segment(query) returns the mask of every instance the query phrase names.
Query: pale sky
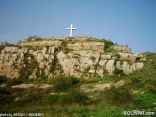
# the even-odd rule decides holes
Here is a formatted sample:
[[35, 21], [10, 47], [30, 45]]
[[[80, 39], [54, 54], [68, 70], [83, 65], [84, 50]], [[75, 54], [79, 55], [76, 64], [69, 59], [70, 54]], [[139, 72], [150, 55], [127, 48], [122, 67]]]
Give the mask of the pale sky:
[[60, 37], [69, 36], [69, 32], [65, 29], [70, 26], [71, 23], [79, 29], [72, 33], [76, 36], [92, 36], [94, 37], [111, 39], [113, 42], [121, 44], [127, 44], [135, 52], [142, 52], [147, 51], [156, 52], [156, 0], [0, 0], [0, 41], [4, 42], [5, 41], [13, 43], [17, 43], [19, 40], [23, 40], [28, 37], [33, 35], [44, 37]]

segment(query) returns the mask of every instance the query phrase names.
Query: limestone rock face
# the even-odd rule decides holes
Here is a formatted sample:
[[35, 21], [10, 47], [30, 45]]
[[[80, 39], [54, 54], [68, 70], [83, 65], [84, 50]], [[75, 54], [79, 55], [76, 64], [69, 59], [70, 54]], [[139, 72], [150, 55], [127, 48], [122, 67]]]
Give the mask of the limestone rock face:
[[[0, 51], [0, 74], [8, 77], [9, 78], [26, 78], [30, 79], [47, 78], [52, 76], [59, 75], [73, 76], [81, 78], [89, 78], [97, 76], [102, 77], [106, 75], [106, 74], [113, 75], [119, 71], [123, 71], [124, 74], [129, 74], [135, 71], [143, 68], [144, 66], [143, 62], [140, 61], [143, 56], [133, 54], [127, 47], [120, 47], [114, 45], [114, 49], [119, 50], [116, 54], [105, 52], [105, 42], [82, 42], [70, 43], [64, 46], [62, 45], [62, 41], [53, 41], [51, 42], [47, 41], [35, 42], [31, 42], [20, 44], [23, 46], [11, 47], [6, 47]], [[66, 53], [64, 50], [67, 49], [72, 49]]]
[[109, 74], [113, 75], [113, 72], [115, 68], [114, 62], [115, 64], [115, 60], [109, 60], [106, 65], [106, 70], [107, 70]]
[[[50, 71], [52, 64], [52, 63], [54, 59], [54, 47], [50, 47], [49, 49], [44, 48], [41, 50], [32, 50], [27, 48], [23, 48], [21, 49], [17, 47], [6, 47], [1, 51], [0, 58], [0, 75], [2, 75], [6, 76], [10, 78], [17, 78], [21, 76], [22, 74], [26, 73], [26, 77], [31, 78], [36, 78], [38, 74], [39, 75], [43, 73], [40, 73], [40, 72], [45, 70], [46, 71]], [[50, 73], [48, 72], [47, 76]], [[27, 73], [24, 72], [29, 72]]]
[[101, 52], [105, 51], [104, 50], [104, 46], [105, 48], [104, 43], [105, 42], [84, 42], [82, 43], [78, 42], [80, 43], [68, 44], [67, 43], [67, 48], [75, 50], [93, 50]]
[[34, 41], [20, 44], [22, 45], [20, 46], [57, 46], [55, 47], [61, 46], [62, 42], [62, 41], [57, 40], [55, 41], [51, 41], [45, 40], [43, 41]]
[[117, 45], [113, 45], [112, 47], [114, 50], [126, 53], [131, 53], [131, 49], [126, 46]]
[[120, 60], [135, 61], [136, 61], [137, 56], [133, 55], [135, 54], [129, 53], [119, 53], [120, 57]]

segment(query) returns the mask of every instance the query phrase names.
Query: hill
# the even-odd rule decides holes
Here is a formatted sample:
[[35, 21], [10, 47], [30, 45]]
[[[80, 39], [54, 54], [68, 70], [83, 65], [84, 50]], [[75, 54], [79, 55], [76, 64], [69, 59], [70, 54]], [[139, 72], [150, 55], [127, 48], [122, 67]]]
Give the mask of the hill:
[[55, 39], [57, 38], [48, 39], [28, 38], [25, 42], [18, 45], [12, 46], [8, 46], [4, 47], [1, 51], [0, 58], [0, 75], [5, 76], [9, 78], [32, 79], [42, 79], [42, 77], [48, 77], [48, 78], [59, 75], [72, 76], [83, 78], [102, 77], [107, 74], [111, 75], [116, 74], [120, 75], [123, 74], [129, 74], [135, 71], [139, 70], [144, 67], [143, 60], [143, 56], [140, 54], [133, 54], [128, 46], [116, 45], [112, 42], [108, 40], [102, 39], [98, 39], [90, 37], [79, 37], [75, 38]]
[[[85, 117], [89, 116], [100, 117], [121, 117], [129, 114], [134, 110], [148, 112], [152, 112], [148, 114], [154, 115], [153, 111], [156, 111], [156, 53], [145, 53], [137, 55], [133, 54], [127, 46], [120, 46], [118, 49], [118, 45], [113, 44], [113, 42], [105, 40], [101, 40], [93, 39], [89, 37], [85, 37], [82, 41], [74, 39], [56, 39], [55, 41], [62, 41], [61, 47], [52, 45], [46, 46], [42, 43], [44, 45], [35, 46], [31, 43], [36, 41], [32, 40], [16, 46], [17, 47], [3, 47], [1, 51], [1, 56], [5, 53], [8, 57], [18, 55], [20, 59], [19, 53], [24, 53], [22, 61], [15, 59], [16, 63], [14, 66], [18, 73], [20, 73], [18, 77], [11, 78], [5, 75], [0, 75], [0, 113], [6, 113], [24, 112], [30, 113], [34, 112], [44, 114], [45, 117], [53, 117], [57, 116], [61, 117], [68, 116], [74, 117], [76, 116]], [[78, 75], [65, 74], [64, 69], [61, 71], [63, 65], [67, 60], [67, 64], [65, 64], [65, 68], [69, 67], [71, 72], [72, 67], [66, 65], [72, 64], [74, 59], [78, 59], [80, 66], [86, 65], [87, 66], [80, 76], [81, 71], [78, 71]], [[34, 55], [36, 55], [36, 51], [46, 57], [48, 52], [54, 52], [54, 56], [49, 56], [49, 58], [38, 62]], [[39, 64], [44, 63], [44, 61], [47, 70], [49, 66], [55, 67], [51, 69], [51, 75], [47, 76], [45, 72], [38, 68]], [[99, 64], [101, 60], [108, 61], [107, 65], [110, 69], [104, 69], [108, 68], [104, 66], [103, 67], [96, 65], [96, 61]], [[72, 44], [77, 45], [79, 43], [77, 47], [73, 49], [68, 48], [68, 44]], [[94, 43], [98, 43], [98, 45], [109, 45], [107, 46], [103, 46], [103, 49], [95, 48], [96, 44]], [[102, 75], [98, 74], [98, 68], [103, 69]], [[136, 64], [144, 65], [137, 70]], [[90, 46], [82, 48], [85, 44], [89, 42]], [[112, 67], [110, 63], [108, 65], [109, 61], [114, 61]], [[121, 61], [121, 66], [117, 68], [117, 66]], [[81, 62], [84, 58], [87, 62]], [[76, 50], [79, 48], [79, 44], [81, 45], [80, 50]], [[60, 58], [60, 52], [62, 58], [58, 59], [53, 58]], [[124, 63], [128, 67], [123, 67]], [[78, 53], [73, 53], [78, 51], [82, 53]], [[133, 68], [132, 72], [126, 72], [131, 70]], [[53, 59], [52, 63], [48, 62]], [[46, 40], [38, 40], [40, 42]], [[124, 57], [129, 54], [131, 56]], [[9, 72], [10, 67], [7, 67]], [[7, 57], [5, 56], [5, 63]], [[27, 45], [28, 42], [31, 45]], [[88, 67], [90, 65], [90, 70]], [[36, 70], [37, 72], [32, 72]], [[36, 75], [31, 75], [33, 73]], [[99, 53], [99, 56], [96, 55]], [[53, 48], [57, 48], [56, 50]], [[9, 51], [6, 49], [10, 49]], [[113, 67], [114, 69], [111, 71]], [[92, 72], [92, 70], [96, 70]]]

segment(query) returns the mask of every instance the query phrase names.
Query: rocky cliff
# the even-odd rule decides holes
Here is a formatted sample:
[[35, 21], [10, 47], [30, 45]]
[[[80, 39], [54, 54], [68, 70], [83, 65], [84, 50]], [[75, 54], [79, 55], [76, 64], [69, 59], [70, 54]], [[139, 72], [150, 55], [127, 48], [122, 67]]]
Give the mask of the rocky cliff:
[[23, 78], [34, 79], [51, 77], [57, 75], [68, 75], [77, 77], [82, 78], [103, 77], [105, 75], [112, 75], [116, 74], [118, 75], [129, 74], [137, 70], [141, 69], [144, 65], [142, 61], [143, 56], [138, 54], [133, 54], [130, 49], [126, 46], [115, 45], [110, 41], [102, 39], [97, 39], [90, 37], [78, 37], [74, 38], [56, 39], [52, 39], [40, 40], [32, 39], [21, 44], [13, 46], [7, 46], [0, 50], [0, 74], [8, 77], [9, 78]]

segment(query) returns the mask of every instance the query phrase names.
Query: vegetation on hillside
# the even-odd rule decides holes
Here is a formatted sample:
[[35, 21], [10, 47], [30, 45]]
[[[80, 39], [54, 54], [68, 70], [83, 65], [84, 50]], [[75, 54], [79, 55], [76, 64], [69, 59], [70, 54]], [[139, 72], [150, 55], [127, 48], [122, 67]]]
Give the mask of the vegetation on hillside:
[[[152, 111], [156, 111], [156, 53], [144, 53], [143, 55], [146, 57], [145, 66], [142, 70], [133, 73], [129, 75], [125, 75], [121, 69], [117, 69], [114, 71], [115, 75], [113, 76], [105, 76], [102, 78], [98, 78], [98, 76], [94, 75], [95, 78], [90, 79], [86, 80], [79, 79], [71, 76], [55, 76], [47, 77], [42, 69], [37, 68], [37, 79], [31, 81], [28, 77], [33, 71], [38, 64], [32, 56], [28, 54], [24, 54], [25, 58], [23, 62], [24, 62], [25, 66], [19, 71], [22, 74], [17, 78], [8, 78], [5, 76], [0, 76], [0, 113], [4, 113], [9, 112], [9, 113], [18, 112], [39, 112], [44, 113], [45, 117], [57, 116], [61, 117], [68, 116], [73, 117], [77, 116], [84, 117], [111, 117], [109, 116], [118, 117], [124, 116], [123, 113], [125, 111], [137, 110]], [[93, 37], [80, 37], [72, 38], [68, 37], [62, 40], [63, 46], [58, 49], [58, 51], [63, 51], [65, 54], [73, 50], [65, 48], [68, 43], [85, 42], [90, 42], [94, 41], [99, 42], [105, 42], [106, 52], [110, 52], [117, 58], [121, 58], [111, 46], [113, 42], [109, 40], [92, 38]], [[18, 85], [23, 83], [27, 84], [32, 83], [37, 84], [44, 83], [48, 84], [53, 87], [40, 89], [38, 88], [13, 88], [13, 86]], [[28, 38], [23, 42], [41, 41], [45, 39], [34, 36]], [[0, 51], [7, 46], [15, 46], [6, 42], [0, 44]], [[52, 71], [56, 71], [59, 69], [59, 65], [54, 65], [57, 64], [57, 60], [54, 60], [52, 66], [58, 66], [58, 68], [54, 67]], [[27, 57], [31, 58], [32, 62], [29, 63]], [[50, 38], [49, 40], [58, 40], [55, 38]], [[86, 68], [85, 72], [88, 72], [90, 68]], [[94, 62], [95, 58], [90, 57]], [[141, 61], [138, 57], [136, 61]], [[104, 88], [104, 86], [108, 86]]]
[[80, 43], [87, 42], [105, 42], [106, 43], [106, 47], [111, 46], [109, 45], [113, 45], [113, 42], [111, 40], [105, 39], [101, 39], [87, 36], [73, 37], [58, 38], [53, 37], [49, 38], [44, 38], [36, 36], [31, 36], [27, 38], [23, 41], [26, 43], [27, 42], [42, 41], [47, 40], [47, 41], [51, 41], [60, 40], [65, 42], [66, 43], [71, 43], [82, 42]]
[[[25, 88], [11, 88], [12, 86], [17, 85], [23, 83], [22, 79], [9, 79], [4, 76], [0, 76], [0, 113], [12, 112], [10, 113], [17, 112], [37, 112], [44, 113], [44, 117], [57, 117], [55, 116], [63, 117], [67, 116], [72, 117], [78, 116], [79, 117], [92, 117], [90, 116], [97, 117], [120, 117], [124, 116], [122, 112], [127, 111], [138, 110], [142, 111], [143, 110], [147, 112], [152, 111], [156, 111], [156, 53], [144, 53], [145, 58], [146, 56], [145, 66], [143, 69], [132, 74], [127, 76], [126, 75], [122, 75], [122, 71], [116, 71], [117, 75], [111, 76], [106, 76], [103, 78], [95, 78], [88, 80], [83, 80], [75, 78], [70, 76], [66, 77], [64, 76], [52, 77], [49, 79], [39, 80], [33, 81], [33, 83], [46, 83], [51, 84], [52, 88], [45, 89], [31, 88], [23, 89]], [[105, 85], [111, 84], [110, 87], [103, 89], [100, 88]], [[96, 86], [99, 85], [99, 90], [95, 90], [94, 86]], [[23, 81], [26, 83], [31, 83], [28, 79]], [[85, 86], [89, 87], [81, 88]]]
[[6, 46], [14, 46], [16, 45], [6, 42], [0, 42], [0, 53], [2, 49], [3, 50]]

